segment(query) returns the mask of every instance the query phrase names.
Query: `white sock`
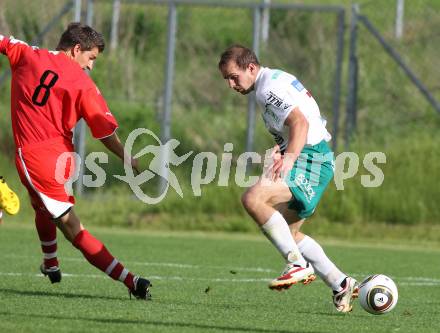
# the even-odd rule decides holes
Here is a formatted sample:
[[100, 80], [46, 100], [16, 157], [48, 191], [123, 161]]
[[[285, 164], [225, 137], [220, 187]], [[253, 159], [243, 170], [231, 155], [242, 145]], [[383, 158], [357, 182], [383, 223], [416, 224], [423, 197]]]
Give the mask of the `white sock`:
[[287, 261], [298, 265], [305, 266], [306, 263], [297, 246], [291, 234], [290, 229], [286, 221], [279, 211], [275, 211], [273, 214], [265, 224], [260, 227], [265, 235], [272, 243], [278, 250], [281, 254]]
[[298, 243], [298, 247], [301, 253], [306, 260], [311, 263], [315, 271], [321, 278], [332, 290], [338, 291], [342, 290], [340, 285], [347, 276], [347, 275], [340, 271], [330, 259], [326, 255], [324, 251], [320, 245], [313, 239], [305, 234], [305, 238]]

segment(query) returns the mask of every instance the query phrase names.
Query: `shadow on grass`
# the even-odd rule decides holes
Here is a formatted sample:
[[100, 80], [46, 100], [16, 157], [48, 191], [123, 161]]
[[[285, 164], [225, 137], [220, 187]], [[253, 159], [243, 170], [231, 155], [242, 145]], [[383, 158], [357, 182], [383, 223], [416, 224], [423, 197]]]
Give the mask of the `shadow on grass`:
[[117, 319], [105, 318], [93, 318], [73, 316], [46, 315], [23, 313], [0, 311], [0, 316], [13, 316], [23, 318], [23, 317], [56, 320], [64, 320], [73, 321], [75, 320], [92, 322], [106, 324], [124, 324], [137, 325], [176, 328], [190, 328], [204, 330], [204, 331], [211, 330], [244, 332], [267, 333], [323, 333], [316, 331], [308, 331], [286, 330], [270, 329], [250, 327], [225, 326], [194, 323], [176, 322], [171, 322], [148, 320], [143, 321], [141, 320]]
[[[314, 315], [333, 318], [342, 317], [349, 315], [350, 317], [357, 316], [356, 314], [352, 313], [347, 314], [339, 312], [333, 309], [332, 309], [327, 312], [316, 310], [294, 310], [294, 314]], [[160, 304], [166, 306], [170, 304], [184, 306], [198, 306], [202, 307], [206, 306], [206, 302], [198, 301], [190, 301], [175, 300], [171, 301], [162, 299], [153, 295], [153, 302], [156, 304]], [[210, 307], [214, 307], [218, 308], [222, 310], [240, 311], [246, 308], [251, 309], [255, 308], [256, 304], [250, 304], [243, 301], [238, 304], [220, 303], [213, 304], [209, 304]]]
[[38, 291], [19, 290], [9, 289], [0, 289], [0, 293], [16, 295], [21, 296], [31, 296], [54, 297], [58, 297], [69, 298], [76, 299], [74, 298], [85, 299], [94, 299], [115, 300], [121, 300], [121, 297], [116, 297], [102, 296], [89, 294], [67, 293], [58, 292]]

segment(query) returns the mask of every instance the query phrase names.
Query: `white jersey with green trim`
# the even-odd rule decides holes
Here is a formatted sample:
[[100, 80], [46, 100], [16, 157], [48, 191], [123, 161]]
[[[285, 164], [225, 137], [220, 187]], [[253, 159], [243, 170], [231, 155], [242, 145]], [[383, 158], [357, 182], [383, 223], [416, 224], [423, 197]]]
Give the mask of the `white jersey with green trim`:
[[284, 123], [287, 117], [296, 106], [303, 113], [309, 124], [306, 145], [316, 145], [323, 140], [327, 141], [331, 141], [331, 136], [326, 127], [326, 120], [321, 116], [319, 108], [315, 100], [310, 93], [295, 76], [280, 70], [261, 67], [257, 75], [255, 84], [256, 98], [257, 102], [263, 110], [262, 116], [266, 127], [270, 133], [274, 136], [276, 142], [280, 147], [281, 151], [284, 151], [288, 145], [289, 133], [288, 127]]

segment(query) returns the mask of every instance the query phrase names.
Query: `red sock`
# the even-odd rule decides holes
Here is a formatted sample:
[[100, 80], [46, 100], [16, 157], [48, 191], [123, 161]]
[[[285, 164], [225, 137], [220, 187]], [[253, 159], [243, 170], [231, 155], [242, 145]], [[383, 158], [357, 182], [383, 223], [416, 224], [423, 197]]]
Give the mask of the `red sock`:
[[86, 230], [81, 230], [73, 241], [73, 245], [81, 251], [86, 259], [93, 265], [108, 275], [115, 280], [118, 280], [122, 282], [130, 289], [134, 289], [133, 274], [123, 267], [124, 266], [115, 259], [101, 242], [95, 238]]
[[48, 213], [41, 210], [36, 210], [35, 224], [39, 237], [44, 258], [44, 264], [45, 268], [58, 267], [59, 265], [57, 257], [57, 249], [56, 228], [55, 224]]

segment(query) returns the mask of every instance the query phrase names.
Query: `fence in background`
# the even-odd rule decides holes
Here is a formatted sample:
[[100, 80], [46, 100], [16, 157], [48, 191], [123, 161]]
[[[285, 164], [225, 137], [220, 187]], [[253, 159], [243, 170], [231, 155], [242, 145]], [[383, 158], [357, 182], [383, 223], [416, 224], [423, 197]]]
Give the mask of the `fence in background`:
[[[168, 6], [167, 48], [165, 74], [164, 108], [161, 125], [161, 138], [162, 142], [166, 142], [171, 139], [171, 126], [175, 54], [176, 46], [176, 34], [178, 15], [178, 8], [182, 6], [202, 6], [208, 9], [221, 7], [224, 8], [231, 8], [246, 9], [253, 12], [252, 31], [252, 48], [257, 55], [260, 56], [260, 50], [261, 30], [266, 40], [265, 46], [271, 48], [268, 28], [269, 14], [269, 10], [311, 11], [312, 12], [329, 12], [337, 15], [337, 25], [338, 27], [336, 40], [335, 55], [336, 62], [333, 89], [333, 129], [334, 139], [333, 144], [336, 148], [339, 129], [339, 111], [341, 84], [341, 80], [344, 26], [344, 8], [339, 6], [306, 5], [296, 4], [275, 4], [265, 0], [261, 3], [238, 3], [235, 1], [219, 1], [181, 0], [167, 1], [145, 0], [130, 1], [122, 1], [122, 6], [126, 3], [141, 3], [147, 5], [163, 5]], [[246, 151], [252, 151], [254, 147], [256, 102], [254, 93], [251, 93], [248, 101]], [[120, 10], [121, 6], [121, 1], [115, 0], [113, 3], [112, 29], [111, 36], [114, 36], [111, 44], [115, 49], [117, 46], [118, 24], [117, 24], [120, 14], [114, 12]], [[161, 162], [162, 168], [162, 174], [167, 174], [167, 169], [168, 161]], [[166, 184], [164, 178], [159, 188], [163, 188]]]
[[[144, 105], [146, 110], [153, 110], [160, 125], [161, 138], [164, 143], [172, 137], [173, 113], [180, 122], [188, 113], [206, 109], [213, 113], [236, 114], [237, 122], [246, 122], [245, 150], [250, 151], [260, 142], [253, 131], [259, 126], [255, 119], [255, 97], [251, 95], [246, 104], [237, 96], [230, 97], [217, 71], [218, 56], [224, 48], [235, 42], [252, 46], [264, 65], [280, 68], [295, 74], [313, 91], [324, 115], [328, 116], [334, 139], [333, 144], [335, 149], [340, 138], [340, 105], [343, 94], [341, 77], [346, 19], [345, 6], [330, 6], [281, 3], [268, 0], [257, 1], [150, 0], [71, 0], [62, 5], [56, 0], [42, 0], [37, 9], [23, 0], [4, 0], [5, 6], [0, 9], [0, 27], [20, 38], [51, 48], [68, 22], [81, 20], [101, 30], [109, 42], [109, 52], [104, 55], [106, 68], [94, 70], [93, 77], [98, 83], [106, 82], [109, 91], [103, 92], [108, 100], [132, 101]], [[375, 1], [360, 1], [351, 13], [349, 65], [347, 69], [347, 93], [344, 137], [347, 146], [353, 131], [357, 128], [362, 133], [370, 133], [373, 129], [390, 127], [397, 113], [401, 123], [426, 120], [433, 107], [438, 109], [440, 90], [438, 83], [439, 60], [438, 55], [440, 16], [436, 1], [409, 0], [383, 1], [379, 7]], [[188, 133], [215, 147], [221, 146], [221, 137], [217, 142], [203, 133], [203, 129], [193, 128], [188, 124]], [[13, 10], [14, 6], [24, 12], [20, 19], [30, 20], [25, 29], [1, 11]], [[32, 22], [32, 11], [42, 10], [54, 18], [48, 23]], [[407, 96], [421, 93], [427, 97], [427, 105], [413, 105]], [[80, 126], [75, 135], [80, 154], [84, 154], [84, 131]], [[384, 53], [384, 48], [391, 56], [388, 62], [378, 61], [371, 52]], [[378, 104], [386, 104], [390, 115], [374, 113]], [[241, 21], [242, 31], [231, 31], [229, 22]], [[377, 66], [385, 68], [381, 77], [370, 75]], [[423, 53], [428, 62], [416, 62], [411, 60]], [[406, 84], [412, 80], [420, 90]], [[221, 134], [232, 135], [224, 127]], [[236, 111], [247, 107], [247, 114]], [[201, 26], [207, 20], [211, 20], [209, 26]], [[198, 31], [198, 35], [191, 35], [188, 31]], [[370, 95], [364, 96], [361, 91], [368, 91]], [[82, 190], [78, 181], [77, 192]], [[197, 39], [201, 34], [206, 40]]]
[[[353, 4], [351, 12], [347, 104], [345, 130], [345, 144], [347, 148], [353, 132], [371, 134], [378, 130], [390, 131], [390, 128], [409, 127], [419, 121], [426, 121], [435, 111], [440, 114], [440, 89], [438, 83], [440, 75], [438, 52], [440, 36], [437, 32], [440, 26], [440, 4], [433, 1], [423, 1], [419, 0], [407, 1], [401, 0], [380, 2], [380, 7], [377, 2], [360, 0], [358, 4]], [[367, 97], [359, 95], [363, 90], [378, 92]], [[425, 103], [415, 103], [411, 100], [421, 100], [414, 95], [423, 96]], [[374, 54], [382, 54], [386, 52], [389, 57], [374, 57]], [[388, 109], [387, 113], [383, 113], [382, 109]], [[421, 56], [427, 61], [420, 61]], [[380, 76], [372, 75], [380, 72]], [[381, 109], [380, 113], [374, 110]]]
[[[224, 85], [217, 71], [216, 64], [221, 51], [232, 43], [237, 42], [251, 46], [260, 57], [263, 64], [272, 67], [282, 68], [297, 75], [314, 94], [324, 114], [328, 117], [334, 138], [333, 144], [336, 148], [339, 129], [339, 112], [341, 92], [342, 59], [344, 43], [345, 9], [340, 6], [307, 5], [295, 4], [281, 4], [268, 1], [254, 2], [185, 0], [166, 1], [150, 0], [72, 0], [69, 7], [73, 12], [72, 18], [81, 19], [104, 33], [110, 41], [110, 54], [128, 46], [124, 42], [124, 37], [128, 34], [145, 34], [147, 45], [129, 45], [130, 49], [127, 53], [142, 51], [151, 52], [166, 59], [163, 64], [163, 73], [159, 74], [157, 67], [148, 69], [150, 76], [145, 78], [147, 82], [151, 76], [157, 78], [157, 84], [150, 90], [146, 83], [147, 92], [143, 96], [138, 87], [129, 87], [122, 95], [103, 93], [108, 97], [141, 99], [145, 96], [150, 96], [149, 106], [160, 109], [158, 118], [161, 124], [161, 139], [164, 143], [171, 138], [172, 120], [172, 110], [176, 107], [185, 108], [191, 101], [190, 90], [212, 104], [189, 105], [189, 108], [211, 108], [223, 113], [232, 104], [221, 106], [222, 98], [215, 97], [225, 92]], [[198, 47], [204, 47], [200, 41], [194, 41], [185, 33], [188, 17], [209, 16], [214, 18], [221, 8], [232, 19], [242, 21], [244, 33], [233, 32], [226, 40], [222, 40], [221, 31], [214, 31], [209, 44], [215, 45], [215, 49], [197, 54], [192, 50]], [[186, 58], [200, 65], [199, 71], [203, 71], [207, 65], [205, 73], [197, 73], [201, 77], [215, 76], [215, 84], [209, 78], [203, 88], [212, 87], [212, 91], [201, 91], [201, 85], [186, 82], [185, 87], [181, 85], [182, 75], [186, 75], [186, 70], [182, 66]], [[245, 148], [248, 152], [255, 149], [255, 95], [250, 94], [247, 105]], [[81, 124], [75, 134], [80, 155], [84, 154], [83, 144], [84, 130]], [[316, 55], [322, 57], [322, 63], [311, 63], [307, 56], [310, 46]], [[120, 26], [135, 18], [134, 31], [129, 32]], [[136, 69], [127, 68], [126, 76], [137, 76]], [[332, 40], [331, 46], [327, 42], [325, 48], [320, 48], [319, 41]], [[316, 39], [316, 43], [312, 46], [309, 40]], [[263, 28], [264, 43], [260, 43]], [[243, 102], [237, 102], [238, 107], [242, 107]], [[148, 32], [148, 27], [157, 30]], [[227, 29], [227, 22], [223, 22], [223, 26]], [[231, 36], [238, 35], [236, 41]], [[161, 164], [166, 168], [166, 160]], [[44, 5], [52, 3], [46, 0]], [[63, 21], [58, 17], [59, 25]], [[201, 59], [194, 61], [195, 56]], [[197, 24], [194, 19], [191, 24]], [[155, 91], [152, 97], [151, 90]]]

